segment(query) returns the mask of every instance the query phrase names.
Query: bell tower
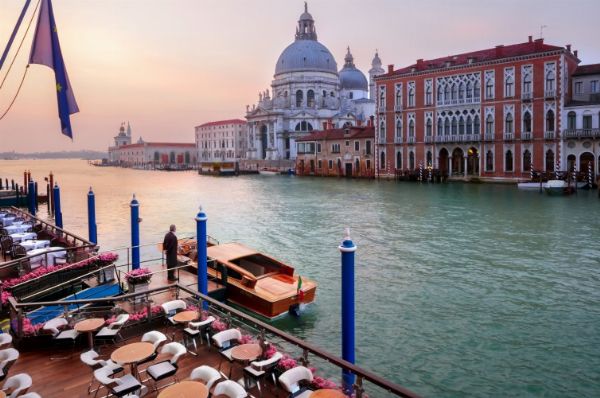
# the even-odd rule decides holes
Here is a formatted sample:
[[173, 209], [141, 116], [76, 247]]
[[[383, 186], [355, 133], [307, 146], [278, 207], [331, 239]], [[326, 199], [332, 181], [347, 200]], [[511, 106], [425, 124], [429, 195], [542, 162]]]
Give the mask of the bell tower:
[[369, 71], [369, 96], [371, 100], [376, 100], [377, 95], [376, 90], [374, 78], [379, 75], [380, 75], [386, 72], [382, 67], [382, 63], [379, 57], [377, 49], [375, 55], [372, 61], [372, 67]]
[[314, 24], [314, 20], [312, 16], [308, 11], [307, 6], [307, 1], [304, 4], [304, 13], [300, 17], [296, 31], [295, 40], [317, 40], [317, 36], [316, 31]]

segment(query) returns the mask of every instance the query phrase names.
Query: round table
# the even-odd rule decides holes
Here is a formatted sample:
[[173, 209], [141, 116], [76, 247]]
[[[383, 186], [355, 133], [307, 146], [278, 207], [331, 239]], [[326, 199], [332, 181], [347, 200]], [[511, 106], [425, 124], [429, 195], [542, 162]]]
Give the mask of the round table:
[[103, 318], [91, 318], [80, 321], [74, 325], [74, 329], [79, 332], [88, 334], [88, 342], [90, 350], [94, 349], [93, 344], [93, 332], [97, 330], [103, 326], [105, 322]]
[[0, 398], [6, 398], [6, 394], [5, 392], [0, 390]]
[[320, 389], [313, 392], [312, 393], [309, 397], [310, 398], [347, 398], [347, 397], [342, 391], [333, 389]]
[[258, 358], [262, 354], [262, 350], [259, 344], [242, 344], [234, 347], [231, 351], [231, 355], [234, 360], [245, 362], [252, 361]]
[[172, 317], [173, 321], [177, 322], [178, 323], [183, 323], [197, 320], [199, 317], [199, 315], [197, 311], [193, 311], [189, 310], [187, 311], [182, 311], [176, 314]]
[[121, 364], [129, 364], [131, 368], [131, 373], [135, 376], [139, 377], [136, 367], [137, 363], [150, 357], [154, 352], [154, 348], [153, 344], [146, 342], [138, 342], [134, 343], [128, 344], [117, 349], [111, 354], [111, 361]]
[[183, 381], [172, 385], [166, 388], [158, 394], [158, 398], [207, 398], [209, 393], [208, 388], [203, 383], [195, 381]]

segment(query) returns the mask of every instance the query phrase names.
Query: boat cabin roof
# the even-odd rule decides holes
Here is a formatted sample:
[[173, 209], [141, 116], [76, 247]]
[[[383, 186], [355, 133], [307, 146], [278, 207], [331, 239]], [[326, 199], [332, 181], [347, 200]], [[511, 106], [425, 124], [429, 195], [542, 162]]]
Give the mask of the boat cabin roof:
[[255, 250], [250, 248], [240, 243], [232, 243], [226, 243], [208, 247], [207, 252], [207, 256], [220, 262], [226, 262], [253, 255], [260, 253]]

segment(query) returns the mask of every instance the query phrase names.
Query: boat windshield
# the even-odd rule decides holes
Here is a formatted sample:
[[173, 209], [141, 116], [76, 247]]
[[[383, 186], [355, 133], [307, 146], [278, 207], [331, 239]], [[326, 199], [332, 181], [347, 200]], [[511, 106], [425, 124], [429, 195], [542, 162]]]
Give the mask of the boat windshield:
[[254, 275], [255, 277], [259, 277], [267, 274], [280, 271], [281, 267], [281, 264], [271, 259], [260, 254], [256, 254], [248, 256], [239, 258], [231, 261], [231, 262], [248, 271]]

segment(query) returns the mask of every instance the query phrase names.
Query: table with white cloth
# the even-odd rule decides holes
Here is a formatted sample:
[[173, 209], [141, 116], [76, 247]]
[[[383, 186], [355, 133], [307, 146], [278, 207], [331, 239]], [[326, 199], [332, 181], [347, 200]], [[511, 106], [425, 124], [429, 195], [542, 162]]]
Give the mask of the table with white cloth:
[[16, 217], [13, 216], [7, 217], [6, 216], [2, 218], [2, 222], [5, 227], [11, 225], [13, 225], [12, 224]]
[[4, 228], [9, 234], [26, 232], [32, 228], [31, 224], [24, 223], [24, 224], [19, 225], [15, 225], [5, 226]]
[[66, 250], [57, 250], [53, 247], [48, 247], [46, 248], [34, 249], [27, 252], [27, 256], [35, 256], [30, 259], [30, 263], [33, 269], [38, 266], [51, 265], [55, 265], [57, 258], [66, 258]]
[[37, 238], [37, 234], [32, 232], [25, 232], [21, 233], [16, 233], [8, 235], [11, 236], [13, 240], [13, 243], [17, 243], [26, 240], [30, 240], [35, 239]]
[[36, 249], [45, 248], [50, 246], [50, 240], [25, 240], [27, 241], [22, 241], [18, 244], [22, 246], [28, 251]]

